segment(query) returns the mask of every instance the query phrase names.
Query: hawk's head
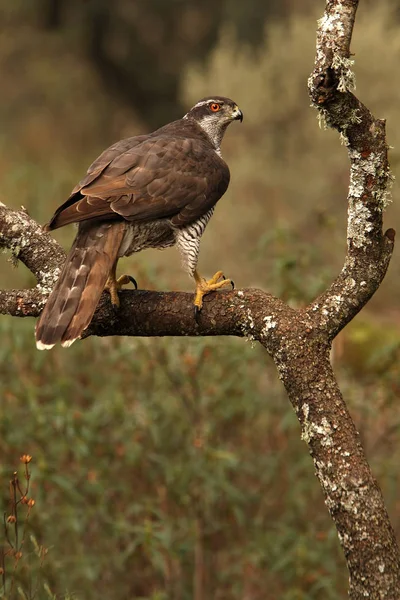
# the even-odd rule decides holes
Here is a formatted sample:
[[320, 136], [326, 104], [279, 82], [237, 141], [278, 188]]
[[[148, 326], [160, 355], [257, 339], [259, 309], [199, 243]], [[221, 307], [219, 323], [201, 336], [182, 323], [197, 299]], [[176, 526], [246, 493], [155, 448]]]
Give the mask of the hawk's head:
[[196, 103], [193, 107], [185, 116], [185, 118], [195, 120], [207, 134], [217, 151], [219, 150], [222, 138], [228, 125], [235, 120], [243, 121], [243, 114], [235, 102], [228, 98], [220, 96], [212, 96], [203, 99]]

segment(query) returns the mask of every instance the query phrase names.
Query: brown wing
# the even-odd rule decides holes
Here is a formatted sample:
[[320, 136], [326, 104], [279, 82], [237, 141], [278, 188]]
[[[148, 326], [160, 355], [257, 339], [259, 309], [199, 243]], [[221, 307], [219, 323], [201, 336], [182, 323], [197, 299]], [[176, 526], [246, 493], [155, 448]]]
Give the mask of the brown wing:
[[210, 209], [226, 191], [229, 181], [229, 170], [226, 164], [205, 140], [180, 136], [176, 137], [172, 132], [161, 135], [140, 136], [119, 142], [104, 152], [90, 168], [87, 175], [73, 191], [70, 198], [57, 210], [47, 228], [52, 229], [74, 222], [92, 219], [103, 220], [125, 219], [129, 221], [146, 221], [169, 217], [174, 225], [183, 226], [194, 221]]

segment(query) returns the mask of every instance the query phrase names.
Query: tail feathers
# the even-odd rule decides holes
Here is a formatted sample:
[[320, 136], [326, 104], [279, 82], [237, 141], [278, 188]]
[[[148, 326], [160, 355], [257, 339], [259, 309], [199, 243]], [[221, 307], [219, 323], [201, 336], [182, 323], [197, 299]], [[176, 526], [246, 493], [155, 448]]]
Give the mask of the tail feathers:
[[72, 290], [71, 299], [71, 308], [68, 328], [62, 336], [61, 341], [62, 346], [69, 347], [81, 334], [89, 325], [98, 303], [111, 270], [116, 259], [121, 240], [120, 238], [118, 246], [115, 246], [115, 252], [112, 256], [107, 252], [101, 253], [97, 251], [91, 269], [88, 271], [84, 288], [75, 293], [76, 288]]
[[58, 341], [66, 348], [80, 337], [84, 329], [89, 325], [111, 270], [117, 259], [119, 249], [125, 230], [125, 225], [122, 221], [117, 223], [105, 223], [81, 224], [60, 276], [37, 323], [36, 330], [36, 344], [38, 349], [51, 349]]

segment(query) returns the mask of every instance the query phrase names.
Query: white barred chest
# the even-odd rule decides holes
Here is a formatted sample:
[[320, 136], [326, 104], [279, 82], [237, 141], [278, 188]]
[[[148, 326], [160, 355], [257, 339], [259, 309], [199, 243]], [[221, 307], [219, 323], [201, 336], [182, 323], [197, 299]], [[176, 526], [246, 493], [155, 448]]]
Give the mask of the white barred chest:
[[167, 219], [157, 221], [142, 223], [126, 223], [126, 230], [120, 248], [118, 255], [120, 257], [125, 256], [129, 256], [134, 253], [149, 248], [154, 248], [163, 249], [171, 246], [175, 244], [175, 236], [174, 231]]
[[118, 257], [129, 256], [132, 254], [148, 248], [164, 249], [172, 246], [176, 244], [182, 257], [182, 264], [186, 271], [192, 276], [197, 264], [200, 242], [201, 237], [212, 214], [214, 209], [212, 208], [197, 220], [184, 228], [179, 228], [173, 227], [168, 219], [164, 219], [145, 223], [132, 223], [126, 222], [126, 230], [118, 253]]

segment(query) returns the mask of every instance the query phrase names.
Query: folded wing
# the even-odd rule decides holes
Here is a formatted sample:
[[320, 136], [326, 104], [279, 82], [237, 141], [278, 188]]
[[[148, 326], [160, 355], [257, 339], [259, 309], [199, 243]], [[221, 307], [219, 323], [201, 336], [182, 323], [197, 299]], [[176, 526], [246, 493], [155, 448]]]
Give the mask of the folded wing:
[[225, 192], [229, 182], [229, 170], [225, 162], [200, 139], [185, 138], [167, 134], [153, 137], [141, 136], [119, 142], [107, 150], [91, 165], [86, 176], [76, 187], [69, 198], [56, 212], [49, 224], [47, 229], [54, 229], [70, 223], [88, 220], [125, 220], [134, 222], [149, 221], [167, 218], [171, 219], [173, 225], [182, 227], [196, 220], [208, 211]]

